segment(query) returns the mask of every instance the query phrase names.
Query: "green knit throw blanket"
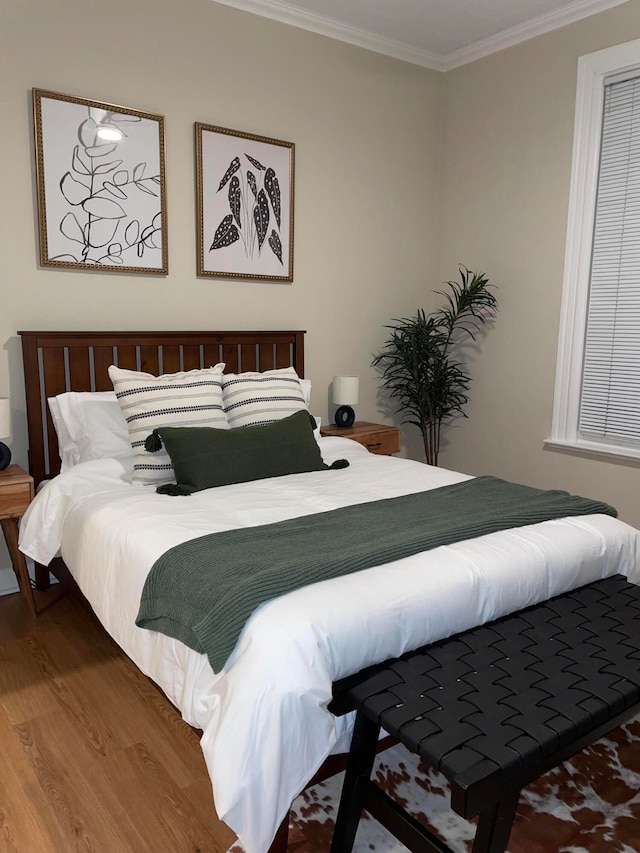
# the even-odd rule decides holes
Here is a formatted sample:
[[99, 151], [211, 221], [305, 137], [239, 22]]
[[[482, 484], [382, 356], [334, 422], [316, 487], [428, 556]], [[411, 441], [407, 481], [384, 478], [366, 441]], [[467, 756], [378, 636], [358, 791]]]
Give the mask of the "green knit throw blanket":
[[205, 535], [173, 547], [157, 560], [146, 579], [136, 625], [166, 634], [207, 655], [214, 671], [222, 670], [248, 618], [260, 604], [301, 587], [407, 557], [432, 548], [510, 528], [514, 528], [563, 517], [600, 513], [616, 516], [616, 510], [603, 503], [556, 490], [546, 491], [485, 476], [429, 491], [365, 503], [257, 527], [242, 528]]

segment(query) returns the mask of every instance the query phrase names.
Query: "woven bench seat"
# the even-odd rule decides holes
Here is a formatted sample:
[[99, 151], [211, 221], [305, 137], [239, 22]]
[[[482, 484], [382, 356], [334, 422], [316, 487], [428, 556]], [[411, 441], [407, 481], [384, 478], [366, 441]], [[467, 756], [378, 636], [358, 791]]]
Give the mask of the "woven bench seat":
[[362, 809], [366, 809], [414, 853], [446, 852], [450, 849], [408, 814], [370, 779], [381, 728], [446, 776], [451, 785], [451, 807], [465, 818], [480, 815], [472, 853], [504, 853], [523, 787], [636, 714], [640, 707], [640, 588], [619, 574], [373, 667], [335, 683], [331, 709], [336, 715], [357, 709], [355, 729], [330, 853], [351, 852]]

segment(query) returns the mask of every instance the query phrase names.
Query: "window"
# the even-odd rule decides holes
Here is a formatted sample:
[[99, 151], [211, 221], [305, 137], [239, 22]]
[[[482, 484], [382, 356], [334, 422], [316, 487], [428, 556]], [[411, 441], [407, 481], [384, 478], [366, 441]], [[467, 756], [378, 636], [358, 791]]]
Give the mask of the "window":
[[547, 445], [589, 454], [640, 459], [640, 40], [585, 56], [579, 59], [572, 176], [552, 433]]

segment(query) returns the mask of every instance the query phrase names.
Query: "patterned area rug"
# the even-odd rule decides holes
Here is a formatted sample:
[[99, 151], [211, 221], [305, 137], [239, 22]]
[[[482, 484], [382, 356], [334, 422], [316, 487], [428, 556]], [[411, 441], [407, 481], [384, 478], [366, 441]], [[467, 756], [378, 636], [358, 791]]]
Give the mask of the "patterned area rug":
[[[509, 853], [640, 853], [640, 716], [535, 782], [523, 791], [509, 845]], [[458, 853], [471, 852], [475, 825], [459, 817], [449, 809], [449, 791], [445, 778], [424, 765], [399, 745], [380, 754], [374, 771], [377, 782], [419, 820], [427, 825]], [[289, 851], [293, 853], [328, 853], [343, 778], [340, 774], [305, 791], [294, 803], [290, 832]], [[405, 853], [406, 849], [376, 822], [365, 815], [360, 822], [354, 853]], [[242, 848], [236, 844], [228, 853], [242, 853]]]

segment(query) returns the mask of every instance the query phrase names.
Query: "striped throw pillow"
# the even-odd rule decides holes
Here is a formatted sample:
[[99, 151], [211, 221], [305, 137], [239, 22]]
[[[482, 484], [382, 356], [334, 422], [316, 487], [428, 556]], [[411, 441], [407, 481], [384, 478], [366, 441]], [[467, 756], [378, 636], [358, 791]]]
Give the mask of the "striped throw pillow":
[[308, 409], [298, 375], [293, 367], [261, 372], [248, 372], [237, 374], [223, 374], [222, 388], [224, 409], [230, 428], [267, 424], [280, 420], [300, 410]]
[[151, 454], [146, 451], [144, 446], [145, 440], [154, 428], [194, 426], [199, 427], [229, 428], [223, 409], [222, 394], [222, 379], [224, 364], [218, 364], [213, 367], [157, 376], [147, 373], [122, 369], [112, 365], [108, 371], [123, 415], [127, 423], [134, 464], [133, 482], [146, 485], [158, 486], [175, 480], [170, 458], [164, 450]]

